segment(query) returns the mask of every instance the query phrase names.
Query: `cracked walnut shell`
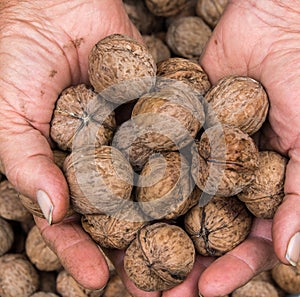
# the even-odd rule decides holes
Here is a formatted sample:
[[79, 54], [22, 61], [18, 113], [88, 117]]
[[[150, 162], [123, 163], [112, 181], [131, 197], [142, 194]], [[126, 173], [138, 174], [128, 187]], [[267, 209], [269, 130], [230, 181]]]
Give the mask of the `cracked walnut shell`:
[[162, 291], [167, 290], [183, 282], [192, 269], [195, 259], [195, 249], [192, 241], [184, 230], [178, 226], [165, 223], [154, 223], [143, 228], [139, 231], [137, 237], [131, 244], [126, 251], [124, 259], [124, 269], [128, 276], [135, 284], [139, 288], [145, 291]]

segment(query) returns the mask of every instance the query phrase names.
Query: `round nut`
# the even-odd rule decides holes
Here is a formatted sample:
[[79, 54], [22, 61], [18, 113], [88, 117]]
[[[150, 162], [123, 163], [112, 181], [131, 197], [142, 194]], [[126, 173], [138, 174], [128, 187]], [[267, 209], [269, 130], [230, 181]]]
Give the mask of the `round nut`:
[[244, 204], [235, 197], [222, 197], [214, 196], [208, 204], [202, 207], [198, 205], [194, 206], [185, 216], [185, 229], [190, 236], [194, 243], [195, 247], [199, 254], [207, 256], [219, 256], [231, 250], [246, 239], [251, 229], [252, 221], [252, 216], [248, 211]]
[[195, 251], [193, 243], [185, 231], [178, 226], [165, 223], [155, 223], [142, 228], [139, 232], [136, 239], [133, 241], [126, 251], [124, 259], [124, 269], [128, 276], [135, 284], [139, 288], [145, 291], [163, 291], [171, 288], [183, 282], [191, 270], [195, 260]]
[[12, 227], [10, 223], [4, 219], [0, 217], [0, 256], [4, 255], [12, 246], [14, 241], [14, 232]]
[[234, 297], [264, 297], [262, 296], [269, 297], [279, 297], [279, 296], [275, 287], [270, 283], [263, 281], [250, 281], [243, 286], [233, 291], [231, 296]]
[[112, 137], [116, 125], [113, 108], [109, 103], [83, 84], [70, 87], [63, 91], [63, 93], [58, 98], [51, 123], [50, 133], [52, 138], [57, 144], [60, 149], [70, 151], [76, 147], [80, 147], [89, 143], [98, 146], [108, 144]]
[[205, 96], [205, 99], [208, 105], [208, 110], [206, 119], [206, 123], [208, 126], [212, 126], [220, 122], [223, 124], [234, 126], [251, 135], [259, 130], [266, 119], [268, 113], [269, 103], [267, 94], [262, 85], [257, 81], [249, 77], [243, 76], [226, 76], [221, 79], [209, 90]]
[[129, 200], [130, 198], [133, 185], [133, 169], [129, 163], [119, 150], [111, 146], [103, 146], [99, 147], [94, 147], [88, 146], [74, 151], [65, 159], [64, 168], [64, 172], [69, 186], [71, 202], [74, 210], [82, 214], [113, 214], [119, 207], [123, 200]]
[[197, 203], [200, 197], [200, 191], [196, 186], [194, 190], [194, 183], [190, 174], [190, 165], [184, 156], [178, 152], [165, 152], [167, 153], [158, 154], [151, 157], [142, 170], [139, 177], [136, 190], [136, 199], [139, 203], [142, 210], [149, 216], [154, 219], [174, 219], [184, 214]]
[[37, 292], [30, 296], [31, 297], [60, 297], [56, 294], [51, 292], [46, 292], [41, 291]]
[[146, 45], [149, 51], [153, 57], [154, 61], [157, 63], [159, 62], [167, 59], [170, 58], [171, 54], [171, 53], [167, 45], [159, 38], [154, 35], [143, 35], [143, 38]]
[[274, 215], [282, 201], [284, 197], [284, 190], [285, 172], [287, 163], [287, 159], [274, 151], [261, 151], [259, 154], [259, 166], [255, 173], [255, 179], [239, 193], [237, 194], [239, 199], [244, 202], [253, 215], [260, 218], [271, 219]]
[[209, 194], [219, 196], [229, 197], [237, 194], [250, 184], [255, 177], [255, 171], [258, 167], [258, 149], [255, 143], [251, 137], [237, 128], [224, 125], [225, 126], [216, 125], [205, 130], [196, 146], [192, 151], [193, 157], [192, 168], [191, 168], [193, 177], [196, 183], [201, 190]]
[[155, 85], [156, 64], [151, 54], [148, 50], [146, 46], [125, 35], [117, 34], [113, 34], [99, 41], [92, 49], [89, 55], [88, 73], [90, 81], [96, 92], [101, 93], [106, 100], [119, 104], [128, 102], [138, 98], [143, 94], [149, 91]]
[[166, 42], [173, 53], [181, 57], [192, 59], [193, 58], [199, 58], [207, 42], [211, 36], [211, 30], [200, 17], [194, 16], [183, 17], [177, 18], [170, 24], [167, 30], [166, 38]]
[[119, 276], [120, 275], [114, 274], [109, 280], [105, 288], [105, 289], [104, 293], [102, 297], [132, 297], [132, 295], [128, 292], [121, 279]]
[[148, 8], [154, 15], [166, 17], [172, 16], [180, 13], [188, 3], [191, 0], [178, 0], [174, 1], [164, 0], [145, 0], [145, 3]]

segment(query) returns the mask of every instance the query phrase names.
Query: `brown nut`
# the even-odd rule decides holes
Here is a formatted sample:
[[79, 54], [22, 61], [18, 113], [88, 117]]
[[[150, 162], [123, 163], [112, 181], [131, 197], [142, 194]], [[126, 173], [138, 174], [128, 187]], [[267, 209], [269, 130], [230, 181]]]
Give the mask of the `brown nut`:
[[123, 249], [129, 246], [129, 245], [134, 239], [138, 230], [148, 223], [148, 219], [142, 212], [139, 208], [136, 202], [132, 201], [126, 201], [119, 207], [121, 208], [112, 215], [100, 214], [84, 215], [82, 218], [82, 225], [85, 231], [90, 234], [94, 241], [102, 247], [106, 248]]
[[28, 297], [38, 289], [38, 285], [39, 281], [37, 272], [31, 263], [21, 254], [6, 254], [0, 257], [0, 297]]
[[131, 120], [136, 127], [137, 135], [141, 144], [149, 148], [157, 151], [172, 150], [178, 150], [182, 148], [193, 141], [197, 133], [203, 125], [205, 115], [203, 107], [199, 100], [198, 93], [193, 90], [186, 84], [179, 81], [169, 80], [169, 86], [163, 86], [158, 91], [146, 94], [139, 98], [133, 109]]
[[25, 248], [26, 254], [30, 260], [32, 264], [34, 264], [37, 269], [44, 271], [52, 271], [57, 270], [62, 267], [59, 259], [55, 253], [51, 250], [45, 242], [37, 226], [36, 225], [31, 228], [28, 234], [26, 239]]
[[173, 1], [165, 0], [145, 0], [145, 3], [148, 8], [154, 15], [166, 17], [172, 16], [180, 13], [184, 8], [190, 1], [191, 0], [171, 0]]
[[14, 232], [12, 227], [10, 223], [4, 219], [0, 217], [0, 256], [1, 256], [7, 252], [12, 247], [14, 240]]
[[135, 284], [139, 288], [145, 291], [163, 291], [171, 288], [179, 284], [184, 281], [191, 270], [195, 260], [195, 251], [193, 243], [185, 231], [178, 226], [165, 223], [155, 223], [142, 228], [139, 232], [136, 239], [133, 241], [126, 251], [124, 259], [124, 269], [128, 276]]
[[60, 297], [56, 294], [51, 292], [46, 292], [41, 291], [37, 292], [30, 296], [31, 297]]
[[167, 59], [170, 58], [171, 54], [171, 53], [167, 45], [159, 38], [154, 35], [144, 35], [141, 37], [143, 37], [146, 47], [147, 45], [148, 50], [151, 54], [152, 55], [155, 62], [157, 63], [159, 62]]
[[131, 166], [119, 150], [111, 146], [92, 147], [88, 146], [72, 152], [66, 159], [64, 165], [64, 172], [69, 186], [71, 202], [74, 210], [82, 214], [113, 214], [119, 207], [123, 200], [129, 200], [130, 198], [133, 185], [133, 170]]
[[204, 48], [212, 33], [210, 28], [200, 17], [196, 16], [189, 16], [177, 18], [170, 24], [167, 30], [166, 38], [166, 42], [173, 53], [181, 57], [192, 59], [193, 58], [199, 58]]
[[76, 147], [80, 147], [89, 143], [98, 146], [108, 144], [112, 137], [116, 125], [113, 108], [109, 103], [83, 84], [72, 86], [63, 91], [63, 93], [58, 98], [51, 123], [50, 133], [52, 138], [61, 150], [66, 150], [70, 151]]
[[196, 147], [192, 152], [193, 156], [192, 169], [192, 174], [196, 183], [201, 190], [209, 194], [228, 197], [235, 195], [240, 192], [251, 183], [255, 176], [255, 171], [258, 167], [258, 148], [251, 137], [237, 128], [225, 125], [223, 126], [218, 125], [206, 129]]
[[153, 155], [145, 165], [140, 174], [136, 190], [136, 199], [139, 203], [142, 210], [153, 219], [174, 219], [184, 214], [197, 203], [200, 197], [200, 190], [196, 187], [194, 190], [194, 183], [190, 174], [190, 165], [184, 156], [178, 152], [165, 152], [167, 153]]
[[120, 275], [114, 274], [109, 280], [105, 288], [105, 290], [102, 297], [132, 297], [132, 295], [128, 292], [121, 279], [119, 276]]
[[194, 206], [185, 216], [185, 228], [187, 232], [191, 237], [194, 243], [196, 250], [202, 255], [219, 256], [231, 250], [243, 241], [248, 235], [250, 231], [252, 223], [252, 216], [248, 211], [244, 204], [236, 197], [222, 197], [214, 196], [208, 204], [202, 207], [198, 205]]
[[251, 280], [241, 287], [233, 291], [231, 295], [233, 297], [277, 297], [279, 296], [275, 287], [270, 283], [263, 281], [253, 281]]
[[223, 124], [231, 125], [239, 128], [246, 133], [251, 135], [258, 131], [266, 119], [268, 112], [269, 105], [268, 96], [262, 85], [257, 81], [249, 77], [243, 76], [226, 76], [221, 79], [209, 90], [205, 96], [205, 99], [208, 105], [208, 109], [206, 123], [208, 126], [212, 126], [220, 122]]
[[113, 34], [99, 41], [92, 49], [89, 55], [89, 59], [88, 70], [90, 82], [94, 88], [96, 92], [101, 93], [106, 100], [119, 104], [128, 102], [138, 98], [143, 94], [149, 91], [155, 83], [156, 64], [152, 56], [145, 45], [143, 45], [132, 38], [125, 35], [117, 34]]
[[[167, 59], [158, 63], [157, 68], [157, 75], [166, 79], [169, 79], [182, 81], [199, 92], [200, 95], [204, 95], [210, 89], [211, 85], [207, 75], [201, 66], [197, 63], [193, 61], [183, 58], [175, 57]], [[163, 80], [158, 80], [158, 83], [163, 82]]]
[[259, 166], [255, 173], [255, 179], [238, 194], [238, 198], [244, 202], [249, 210], [257, 217], [268, 219], [274, 218], [273, 217], [284, 197], [284, 190], [285, 172], [287, 163], [287, 159], [274, 151], [261, 151], [259, 154]]
[[210, 25], [211, 28], [214, 28], [218, 22], [228, 2], [228, 0], [198, 0], [196, 6], [196, 14], [202, 18], [206, 23]]

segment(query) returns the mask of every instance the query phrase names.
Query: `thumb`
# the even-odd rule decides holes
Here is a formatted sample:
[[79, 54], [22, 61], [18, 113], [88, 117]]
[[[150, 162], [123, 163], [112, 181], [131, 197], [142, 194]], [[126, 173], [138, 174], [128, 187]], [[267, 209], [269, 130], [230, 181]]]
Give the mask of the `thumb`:
[[13, 117], [6, 116], [6, 118], [1, 120], [0, 129], [0, 154], [6, 177], [19, 192], [29, 197], [38, 203], [45, 217], [49, 224], [61, 221], [64, 217], [69, 205], [68, 196], [68, 187], [63, 174], [59, 168], [54, 164], [53, 153], [47, 140], [40, 132], [28, 124], [26, 120], [16, 115]]

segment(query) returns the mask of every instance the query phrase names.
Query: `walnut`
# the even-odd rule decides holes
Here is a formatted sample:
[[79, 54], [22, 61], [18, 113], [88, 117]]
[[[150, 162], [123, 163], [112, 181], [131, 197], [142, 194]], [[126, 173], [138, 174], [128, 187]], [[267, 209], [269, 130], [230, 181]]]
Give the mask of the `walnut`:
[[101, 297], [103, 292], [103, 289], [97, 289], [93, 290], [85, 288], [78, 283], [69, 273], [64, 270], [60, 271], [57, 277], [57, 292], [63, 297]]
[[228, 2], [228, 0], [198, 0], [196, 6], [196, 14], [202, 18], [210, 27], [214, 28], [217, 24]]
[[112, 214], [117, 210], [124, 199], [129, 201], [133, 185], [133, 170], [131, 166], [119, 150], [111, 146], [104, 146], [99, 147], [85, 146], [72, 152], [65, 160], [64, 167], [64, 172], [69, 186], [71, 202], [74, 210], [82, 214], [100, 214], [98, 213]]
[[139, 142], [143, 145], [157, 151], [168, 150], [178, 150], [182, 148], [193, 141], [196, 135], [202, 126], [205, 116], [203, 106], [199, 100], [198, 93], [193, 90], [186, 84], [180, 81], [168, 80], [168, 86], [164, 85], [159, 87], [158, 91], [146, 94], [139, 98], [132, 111], [132, 125], [136, 127], [136, 136], [139, 137]]
[[290, 294], [300, 294], [300, 263], [299, 260], [296, 267], [289, 265], [288, 265], [281, 263], [277, 264], [272, 270], [272, 276], [277, 285], [286, 292]]
[[194, 243], [195, 247], [199, 254], [207, 256], [219, 256], [231, 250], [243, 241], [248, 235], [251, 229], [252, 221], [252, 216], [248, 211], [244, 204], [235, 197], [224, 197], [214, 196], [208, 204], [202, 207], [198, 205], [194, 206], [185, 216], [185, 228], [187, 232], [191, 237]]
[[251, 135], [258, 131], [266, 119], [268, 113], [269, 103], [267, 94], [262, 85], [257, 81], [249, 77], [243, 76], [227, 76], [222, 78], [209, 90], [205, 96], [205, 99], [208, 105], [208, 110], [206, 119], [206, 123], [209, 127], [220, 122], [224, 124], [231, 125], [239, 128], [246, 133]]
[[139, 203], [142, 210], [153, 219], [174, 219], [184, 214], [198, 202], [201, 193], [197, 186], [194, 190], [194, 184], [190, 172], [190, 166], [184, 155], [177, 152], [166, 152], [166, 153], [154, 155], [145, 165], [140, 174], [136, 190], [136, 199]]
[[131, 244], [126, 251], [124, 259], [124, 269], [128, 276], [135, 284], [139, 288], [145, 291], [161, 291], [169, 289], [181, 283], [185, 279], [192, 268], [195, 260], [195, 251], [194, 246], [191, 240], [184, 230], [178, 226], [165, 223], [154, 223], [154, 224], [146, 226], [140, 230], [136, 238]]
[[102, 247], [106, 248], [123, 249], [129, 246], [129, 245], [134, 239], [138, 230], [148, 223], [148, 218], [144, 216], [142, 212], [139, 208], [136, 202], [132, 201], [126, 201], [119, 207], [121, 208], [111, 215], [101, 214], [84, 215], [82, 218], [82, 225], [85, 231], [90, 234], [94, 241]]
[[37, 226], [33, 226], [27, 235], [25, 247], [26, 254], [30, 260], [32, 264], [34, 264], [37, 269], [44, 271], [52, 271], [57, 270], [62, 267], [59, 259], [55, 253], [51, 250], [45, 242]]
[[14, 240], [14, 232], [12, 227], [10, 223], [6, 220], [0, 217], [0, 256], [1, 256], [7, 252], [8, 252], [11, 247], [12, 247]]
[[0, 257], [0, 297], [28, 297], [38, 289], [38, 273], [30, 262], [21, 254], [6, 254]]
[[166, 17], [175, 15], [180, 13], [191, 0], [175, 0], [171, 1], [167, 0], [145, 0], [146, 5], [148, 8], [154, 15]]
[[276, 289], [272, 284], [265, 281], [253, 281], [251, 280], [241, 287], [233, 291], [231, 295], [233, 297], [279, 297], [278, 293]]
[[199, 58], [207, 42], [211, 36], [211, 30], [200, 17], [194, 16], [183, 17], [177, 18], [170, 24], [167, 30], [166, 42], [173, 53], [178, 56], [191, 59], [194, 58]]
[[[199, 92], [201, 96], [204, 95], [210, 89], [211, 85], [207, 75], [201, 66], [197, 63], [187, 59], [178, 57], [174, 57], [167, 59], [158, 63], [157, 68], [157, 75], [166, 79], [172, 79], [182, 81]], [[162, 82], [159, 79], [158, 82]]]
[[100, 93], [106, 100], [111, 101], [117, 104], [125, 103], [138, 98], [143, 94], [149, 91], [155, 83], [156, 64], [151, 54], [146, 47], [132, 38], [121, 34], [113, 34], [99, 41], [92, 49], [89, 55], [88, 71], [90, 81], [96, 92]]
[[285, 171], [287, 163], [287, 159], [274, 151], [261, 151], [259, 154], [259, 166], [255, 173], [255, 179], [237, 195], [239, 199], [246, 203], [247, 208], [257, 217], [268, 219], [274, 218], [273, 217], [284, 197], [284, 191]]
[[80, 147], [89, 143], [98, 146], [108, 144], [112, 137], [116, 125], [115, 121], [113, 108], [109, 103], [83, 84], [72, 86], [64, 90], [58, 98], [51, 123], [50, 133], [52, 138], [61, 150], [66, 150], [70, 151], [76, 147]]
[[37, 292], [30, 296], [31, 297], [60, 297], [56, 294], [51, 292], [46, 292], [41, 291]]
[[4, 218], [8, 220], [13, 220], [21, 222], [25, 222], [30, 221], [32, 216], [31, 215], [21, 202], [18, 196], [18, 192], [8, 180], [4, 180], [0, 182], [0, 217]]
[[218, 125], [209, 128], [202, 134], [200, 140], [196, 145], [196, 149], [192, 150], [193, 157], [192, 168], [192, 174], [196, 183], [201, 190], [209, 194], [226, 197], [235, 195], [240, 192], [254, 180], [255, 176], [255, 171], [258, 167], [258, 149], [255, 143], [251, 137], [237, 128], [230, 126], [222, 126]]
[[154, 35], [143, 35], [143, 38], [146, 46], [153, 57], [154, 61], [157, 63], [159, 62], [168, 59], [169, 57], [170, 59], [171, 53], [167, 45], [159, 38]]
[[102, 297], [132, 297], [132, 295], [128, 292], [121, 279], [117, 274], [114, 274], [109, 280], [105, 288], [105, 290]]

